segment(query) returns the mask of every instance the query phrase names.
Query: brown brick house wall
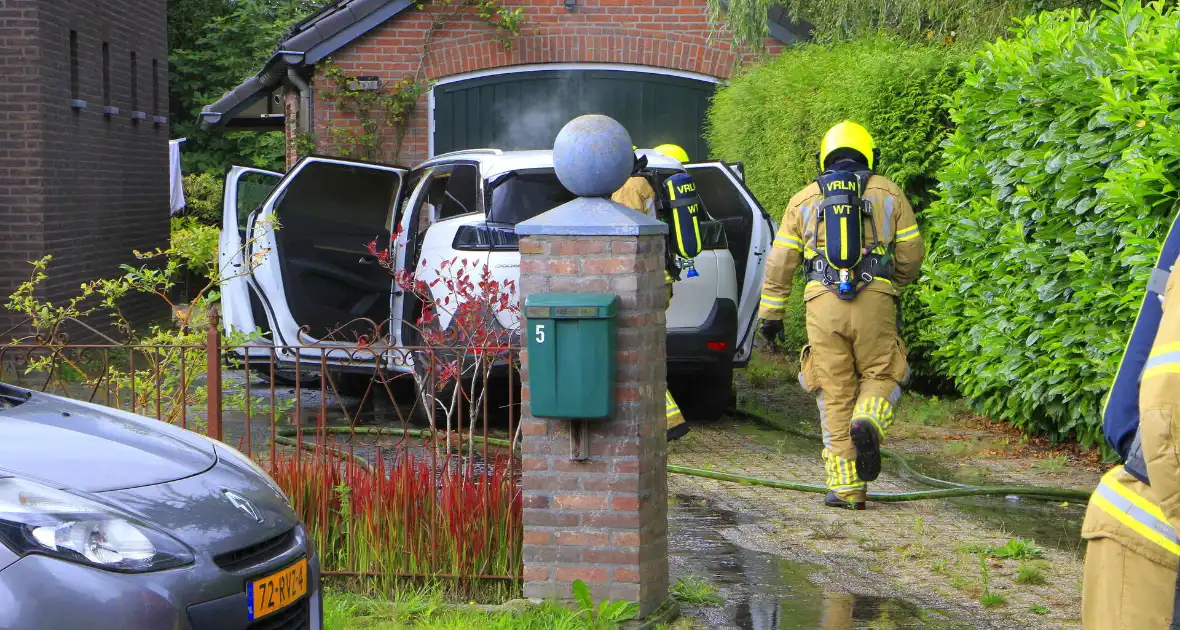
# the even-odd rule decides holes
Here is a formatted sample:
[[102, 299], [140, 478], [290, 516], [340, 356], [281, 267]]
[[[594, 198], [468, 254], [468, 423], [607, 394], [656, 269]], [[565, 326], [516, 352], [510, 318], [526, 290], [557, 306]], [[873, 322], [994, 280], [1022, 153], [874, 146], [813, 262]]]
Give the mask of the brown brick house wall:
[[[622, 63], [691, 72], [723, 79], [729, 77], [740, 62], [754, 59], [749, 51], [738, 50], [720, 33], [713, 33], [706, 16], [704, 0], [579, 0], [575, 11], [567, 11], [560, 1], [506, 0], [508, 8], [524, 7], [527, 25], [509, 51], [493, 39], [493, 30], [473, 15], [465, 15], [436, 32], [429, 56], [421, 58], [429, 21], [425, 11], [412, 10], [395, 17], [337, 52], [332, 59], [347, 74], [377, 76], [387, 85], [417, 72], [421, 63], [425, 78], [432, 80], [469, 72], [525, 64], [560, 63]], [[327, 129], [347, 127], [352, 118], [323, 97], [321, 80], [316, 86], [313, 125], [320, 153], [333, 153], [334, 147]], [[428, 100], [424, 96], [418, 103], [398, 161], [403, 164], [415, 164], [429, 156]], [[768, 40], [765, 45], [771, 54], [781, 49], [780, 42]]]
[[[54, 255], [45, 297], [59, 301], [77, 293], [79, 284], [92, 278], [117, 274], [120, 264], [134, 262], [132, 251], [166, 246], [168, 237], [168, 126], [162, 117], [167, 113], [167, 59], [166, 2], [158, 0], [10, 0], [0, 3], [0, 299], [5, 299], [29, 274], [28, 262], [45, 254]], [[0, 310], [0, 333], [15, 321], [7, 311]], [[126, 305], [141, 318], [148, 317], [144, 303]], [[70, 106], [74, 98], [88, 102], [84, 109]], [[119, 113], [103, 114], [106, 105], [118, 108]], [[133, 120], [136, 111], [143, 113], [145, 120]]]

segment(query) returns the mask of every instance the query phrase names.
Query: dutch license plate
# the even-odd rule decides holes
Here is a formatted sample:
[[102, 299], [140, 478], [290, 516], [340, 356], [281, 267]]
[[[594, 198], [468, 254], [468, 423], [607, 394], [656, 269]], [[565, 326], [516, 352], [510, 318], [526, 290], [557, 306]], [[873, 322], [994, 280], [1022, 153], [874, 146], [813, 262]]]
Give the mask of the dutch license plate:
[[247, 584], [247, 590], [249, 617], [251, 621], [256, 620], [281, 609], [303, 597], [307, 591], [307, 560], [303, 558], [291, 566]]

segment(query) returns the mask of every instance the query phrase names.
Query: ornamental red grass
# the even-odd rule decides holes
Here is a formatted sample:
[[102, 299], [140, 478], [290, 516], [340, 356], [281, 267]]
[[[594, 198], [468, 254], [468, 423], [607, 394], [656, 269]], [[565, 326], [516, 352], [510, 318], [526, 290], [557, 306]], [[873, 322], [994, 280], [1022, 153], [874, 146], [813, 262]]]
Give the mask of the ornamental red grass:
[[417, 458], [403, 450], [392, 466], [380, 458], [372, 469], [353, 458], [330, 449], [311, 454], [276, 454], [269, 471], [310, 529], [325, 571], [373, 573], [392, 578], [400, 576], [517, 577], [520, 573], [522, 541], [522, 508], [520, 492], [510, 474], [509, 457], [501, 455], [476, 472], [471, 465], [458, 465], [458, 457], [439, 460], [432, 470], [431, 459]]

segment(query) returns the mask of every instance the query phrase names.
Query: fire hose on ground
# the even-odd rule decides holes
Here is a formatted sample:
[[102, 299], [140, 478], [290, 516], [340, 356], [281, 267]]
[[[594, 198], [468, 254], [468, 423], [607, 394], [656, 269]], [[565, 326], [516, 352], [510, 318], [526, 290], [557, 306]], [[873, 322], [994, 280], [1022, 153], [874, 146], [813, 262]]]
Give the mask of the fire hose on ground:
[[[971, 485], [942, 480], [917, 472], [902, 454], [882, 447], [881, 452], [883, 456], [896, 462], [909, 478], [936, 489], [889, 493], [868, 493], [868, 501], [895, 502], [980, 496], [1010, 496], [1050, 501], [1089, 502], [1090, 491], [1048, 486], [1020, 485]], [[769, 479], [668, 464], [667, 472], [734, 483], [821, 494], [829, 492], [826, 486], [785, 480]], [[438, 433], [425, 429], [412, 429], [373, 427], [330, 426], [303, 432], [348, 435], [360, 434], [428, 438]], [[729, 415], [750, 420], [769, 428], [805, 438], [819, 441], [820, 437], [789, 426], [785, 426], [757, 413], [738, 409], [729, 409]], [[297, 440], [300, 433], [298, 429], [289, 428], [276, 431], [275, 443], [314, 451], [321, 446]], [[510, 440], [467, 434], [458, 438], [509, 449], [512, 445]], [[328, 449], [349, 457], [368, 468], [368, 464], [363, 458], [338, 448], [323, 446]]]

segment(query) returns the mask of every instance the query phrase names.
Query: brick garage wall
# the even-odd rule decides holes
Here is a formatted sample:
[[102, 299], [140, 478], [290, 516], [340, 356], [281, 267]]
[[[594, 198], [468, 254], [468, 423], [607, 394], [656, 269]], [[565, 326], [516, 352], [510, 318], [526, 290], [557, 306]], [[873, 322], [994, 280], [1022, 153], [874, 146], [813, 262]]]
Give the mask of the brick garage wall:
[[[168, 125], [153, 123], [152, 117], [167, 114], [167, 58], [166, 3], [154, 0], [14, 0], [0, 8], [0, 19], [15, 6], [22, 12], [20, 46], [0, 47], [0, 68], [21, 67], [19, 79], [0, 88], [0, 98], [21, 98], [20, 117], [14, 120], [11, 108], [1, 113], [0, 140], [0, 182], [27, 182], [14, 189], [23, 194], [3, 195], [4, 220], [0, 233], [4, 259], [0, 269], [0, 298], [29, 276], [27, 262], [48, 253], [54, 256], [45, 298], [59, 301], [77, 293], [82, 281], [119, 274], [119, 264], [135, 262], [132, 250], [149, 250], [168, 245]], [[125, 303], [128, 314], [141, 321], [164, 314], [158, 298], [143, 298]], [[70, 30], [77, 32], [77, 98], [88, 102], [86, 109], [74, 110], [70, 105], [74, 90], [71, 74]], [[104, 103], [103, 42], [109, 44], [109, 102]], [[105, 116], [104, 104], [120, 108], [117, 115]], [[144, 111], [148, 120], [134, 121], [132, 111]], [[8, 190], [13, 184], [0, 183], [0, 190]], [[133, 81], [131, 54], [136, 56]], [[1, 41], [9, 41], [7, 27]]]
[[[378, 76], [385, 85], [416, 73], [422, 64], [425, 76], [431, 80], [474, 71], [524, 64], [559, 63], [622, 63], [692, 72], [724, 79], [729, 77], [740, 63], [754, 60], [750, 51], [737, 49], [720, 34], [711, 40], [704, 0], [579, 0], [577, 9], [570, 13], [558, 1], [506, 0], [508, 8], [524, 7], [527, 25], [510, 50], [494, 40], [492, 29], [470, 14], [452, 21], [435, 33], [429, 57], [421, 58], [429, 23], [427, 14], [419, 9], [403, 13], [334, 54], [333, 61], [348, 74]], [[428, 157], [428, 100], [425, 96], [419, 101], [397, 162], [413, 165]], [[338, 110], [317, 91], [314, 106], [314, 123], [319, 153], [335, 153], [336, 147], [326, 129], [347, 127], [354, 120], [350, 114]], [[765, 42], [770, 54], [782, 49], [778, 41]]]
[[[40, 79], [37, 13], [43, 0], [8, 0], [0, 4], [0, 299], [10, 294], [28, 273], [27, 261], [38, 258], [43, 250], [40, 212], [43, 202], [42, 138], [40, 132], [40, 105], [42, 89]], [[0, 307], [0, 333], [8, 329], [14, 320]]]

